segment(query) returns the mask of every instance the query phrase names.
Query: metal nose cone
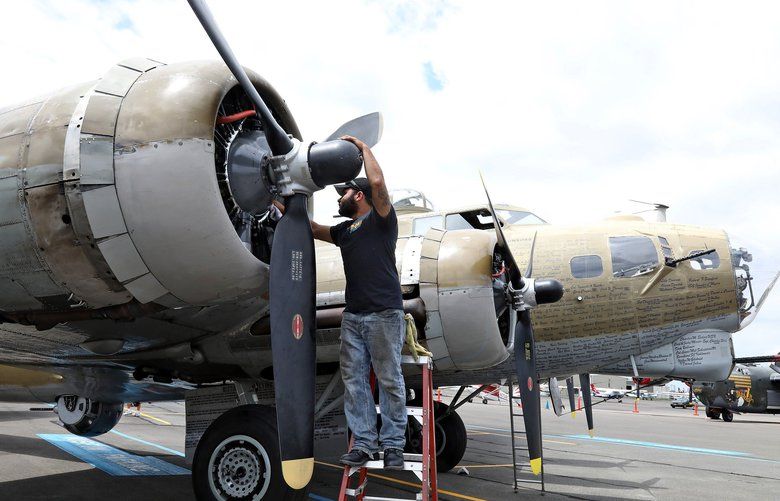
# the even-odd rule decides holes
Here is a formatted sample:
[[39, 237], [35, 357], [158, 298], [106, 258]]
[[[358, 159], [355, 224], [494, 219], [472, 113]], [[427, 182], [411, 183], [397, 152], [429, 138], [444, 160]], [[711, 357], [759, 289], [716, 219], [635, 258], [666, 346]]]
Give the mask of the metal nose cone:
[[537, 279], [534, 283], [534, 289], [535, 291], [537, 304], [544, 304], [556, 302], [562, 298], [564, 291], [562, 283], [560, 281], [553, 279]]
[[343, 183], [355, 178], [359, 173], [362, 167], [363, 159], [359, 149], [352, 143], [341, 139], [314, 144], [310, 148], [308, 154], [308, 163], [312, 179], [316, 185], [322, 188], [332, 184]]

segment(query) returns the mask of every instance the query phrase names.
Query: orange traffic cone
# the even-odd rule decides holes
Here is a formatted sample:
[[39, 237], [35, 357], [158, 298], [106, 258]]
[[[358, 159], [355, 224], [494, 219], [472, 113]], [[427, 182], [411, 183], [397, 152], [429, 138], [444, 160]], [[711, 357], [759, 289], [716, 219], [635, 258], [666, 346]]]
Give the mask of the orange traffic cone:
[[633, 411], [633, 413], [639, 413], [638, 407], [638, 403], [639, 399], [635, 399]]
[[696, 402], [694, 405], [694, 416], [698, 416], [699, 415], [698, 410], [698, 405]]
[[582, 400], [581, 395], [579, 398], [578, 396], [577, 406], [577, 410], [581, 411], [582, 409]]

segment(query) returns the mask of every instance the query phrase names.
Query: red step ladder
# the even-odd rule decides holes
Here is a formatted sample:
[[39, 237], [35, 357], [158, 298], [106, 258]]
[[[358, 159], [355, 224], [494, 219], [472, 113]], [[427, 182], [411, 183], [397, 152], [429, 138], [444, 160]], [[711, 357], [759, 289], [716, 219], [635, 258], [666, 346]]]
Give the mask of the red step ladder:
[[[414, 499], [420, 501], [438, 501], [437, 486], [435, 431], [433, 404], [432, 365], [431, 357], [421, 356], [416, 360], [411, 356], [403, 355], [401, 364], [421, 366], [422, 372], [422, 407], [407, 407], [407, 414], [417, 420], [422, 425], [423, 447], [422, 454], [414, 454], [404, 453], [404, 470], [413, 472], [422, 482], [422, 491], [418, 493]], [[366, 496], [366, 489], [368, 482], [368, 470], [380, 469], [384, 468], [382, 453], [380, 453], [380, 459], [369, 461], [362, 467], [355, 467], [345, 466], [340, 489], [338, 501], [347, 501], [352, 500], [359, 501], [403, 501], [408, 498], [394, 498]], [[350, 487], [350, 480], [357, 472], [357, 483], [355, 487]], [[372, 370], [371, 375], [371, 387], [373, 392], [375, 384], [375, 378]], [[353, 447], [353, 437], [349, 445], [349, 451]]]

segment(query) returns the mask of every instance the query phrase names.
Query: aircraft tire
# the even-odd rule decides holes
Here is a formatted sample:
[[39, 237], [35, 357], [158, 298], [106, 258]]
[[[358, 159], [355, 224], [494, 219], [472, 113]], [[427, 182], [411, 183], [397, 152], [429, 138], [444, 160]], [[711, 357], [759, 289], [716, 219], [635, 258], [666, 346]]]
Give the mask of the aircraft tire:
[[[468, 440], [465, 426], [461, 418], [456, 412], [452, 412], [449, 416], [436, 422], [437, 471], [441, 473], [449, 471], [457, 465], [464, 456]], [[411, 417], [407, 430], [407, 440], [404, 452], [418, 454], [422, 453], [421, 425]], [[434, 402], [434, 415], [436, 419], [445, 414], [449, 406], [439, 402]], [[415, 399], [408, 403], [412, 406], [421, 406], [421, 400]]]
[[[308, 488], [294, 490], [287, 486], [282, 477], [275, 411], [270, 407], [258, 405], [243, 405], [227, 411], [211, 424], [198, 443], [193, 459], [192, 480], [196, 498], [200, 501], [225, 501], [237, 499], [260, 499], [292, 501], [302, 501], [308, 498]], [[225, 468], [230, 468], [235, 474], [225, 474]]]
[[720, 410], [715, 409], [707, 408], [705, 412], [707, 416], [708, 417], [712, 419], [719, 419], [721, 414]]
[[79, 421], [69, 424], [63, 423], [64, 428], [74, 435], [85, 437], [93, 437], [101, 435], [111, 430], [119, 421], [123, 415], [124, 403], [116, 403], [94, 402], [88, 401], [91, 412], [83, 416]]
[[722, 411], [721, 418], [722, 418], [724, 422], [732, 422], [733, 420], [733, 413], [730, 411], [725, 409]]

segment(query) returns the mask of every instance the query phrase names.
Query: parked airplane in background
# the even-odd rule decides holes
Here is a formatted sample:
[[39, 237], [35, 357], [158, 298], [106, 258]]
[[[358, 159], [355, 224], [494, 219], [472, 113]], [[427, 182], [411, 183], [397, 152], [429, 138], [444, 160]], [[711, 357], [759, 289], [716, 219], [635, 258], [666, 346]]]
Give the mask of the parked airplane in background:
[[[721, 418], [727, 422], [732, 422], [734, 413], [757, 413], [776, 414], [780, 413], [780, 354], [775, 356], [741, 358], [736, 360], [736, 365], [727, 380], [718, 382], [696, 382], [693, 387], [693, 392], [706, 407], [706, 415], [713, 419]], [[755, 365], [763, 362], [771, 362], [771, 365]]]

